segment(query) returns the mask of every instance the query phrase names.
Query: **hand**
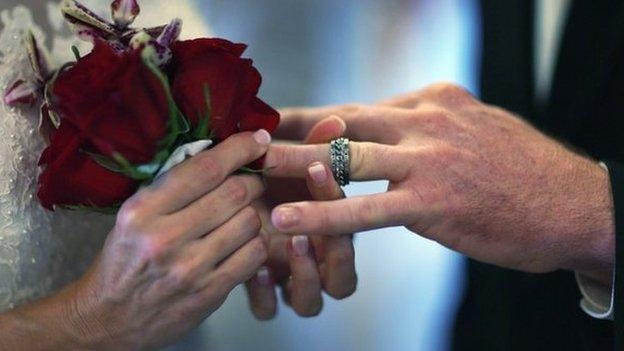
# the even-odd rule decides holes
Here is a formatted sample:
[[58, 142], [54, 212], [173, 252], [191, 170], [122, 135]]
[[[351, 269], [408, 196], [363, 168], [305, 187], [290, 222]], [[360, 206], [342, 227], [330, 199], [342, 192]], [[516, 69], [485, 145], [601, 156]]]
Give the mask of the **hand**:
[[[385, 179], [391, 181], [386, 193], [333, 201], [292, 203], [275, 208], [272, 215], [273, 224], [283, 232], [332, 235], [389, 226], [400, 225], [478, 260], [530, 272], [544, 272], [560, 269], [575, 270], [605, 281], [610, 281], [614, 258], [614, 235], [613, 208], [607, 172], [596, 162], [576, 154], [507, 111], [481, 103], [460, 88], [443, 83], [372, 107], [356, 105], [284, 111], [283, 134], [296, 139], [317, 121], [329, 115], [338, 115], [347, 122], [347, 136], [358, 142], [351, 143], [351, 178], [355, 180]], [[305, 177], [305, 169], [312, 161], [328, 161], [328, 145], [275, 145], [268, 151], [267, 162], [271, 176]]]
[[261, 223], [257, 213], [249, 204], [263, 194], [263, 182], [254, 175], [229, 175], [263, 155], [267, 149], [271, 137], [264, 131], [254, 133], [242, 133], [229, 138], [211, 150], [203, 152], [178, 166], [132, 197], [121, 207], [115, 227], [107, 239], [101, 256], [89, 272], [76, 286], [76, 332], [83, 348], [137, 349], [162, 347], [171, 343], [196, 326], [219, 307], [233, 288], [251, 277], [267, 258], [267, 249], [258, 234]]
[[[276, 293], [276, 284], [281, 287], [283, 299], [300, 316], [315, 316], [321, 311], [323, 303], [321, 291], [325, 291], [331, 297], [341, 299], [351, 295], [355, 290], [357, 279], [354, 262], [354, 252], [351, 234], [332, 237], [316, 237], [298, 236], [292, 238], [274, 229], [270, 221], [270, 209], [277, 204], [288, 201], [312, 199], [317, 200], [332, 200], [342, 198], [344, 195], [326, 167], [321, 164], [312, 164], [308, 171], [307, 184], [303, 180], [291, 179], [267, 179], [267, 191], [263, 200], [254, 204], [263, 219], [263, 234], [269, 243], [269, 258], [265, 266], [246, 284], [252, 311], [256, 317], [263, 320], [275, 317], [277, 304]], [[328, 141], [341, 136], [345, 130], [344, 122], [336, 118], [328, 118], [315, 125], [305, 138], [304, 142], [309, 144]]]

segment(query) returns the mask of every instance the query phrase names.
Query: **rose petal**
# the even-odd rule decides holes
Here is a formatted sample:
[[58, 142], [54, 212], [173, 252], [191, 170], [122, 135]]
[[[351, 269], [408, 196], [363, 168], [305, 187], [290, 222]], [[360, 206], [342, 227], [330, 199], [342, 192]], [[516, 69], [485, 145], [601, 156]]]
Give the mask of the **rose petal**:
[[39, 163], [46, 166], [39, 179], [38, 197], [45, 208], [53, 210], [55, 205], [108, 207], [122, 202], [129, 197], [136, 191], [137, 185], [134, 181], [120, 174], [108, 170], [97, 163], [81, 150], [82, 142], [77, 130], [71, 124], [65, 123], [53, 134], [52, 143], [43, 153]]

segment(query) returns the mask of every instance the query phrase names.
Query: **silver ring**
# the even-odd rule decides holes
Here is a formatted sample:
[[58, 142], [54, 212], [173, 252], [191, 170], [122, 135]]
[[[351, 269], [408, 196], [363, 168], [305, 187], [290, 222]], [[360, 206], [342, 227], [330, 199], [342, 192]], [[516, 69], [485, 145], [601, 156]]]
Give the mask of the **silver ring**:
[[350, 156], [349, 139], [345, 138], [339, 138], [330, 142], [330, 159], [333, 176], [340, 186], [348, 185], [350, 181]]

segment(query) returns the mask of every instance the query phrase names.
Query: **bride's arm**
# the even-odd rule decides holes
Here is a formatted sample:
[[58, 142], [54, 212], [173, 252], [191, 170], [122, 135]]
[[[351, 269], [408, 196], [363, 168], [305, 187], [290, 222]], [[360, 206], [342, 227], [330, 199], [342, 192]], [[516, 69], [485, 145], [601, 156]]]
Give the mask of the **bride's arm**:
[[174, 168], [151, 185], [142, 189], [121, 207], [115, 227], [108, 237], [101, 255], [84, 277], [55, 296], [19, 308], [0, 316], [0, 350], [28, 350], [100, 349], [127, 350], [164, 347], [181, 337], [215, 311], [234, 287], [252, 277], [267, 258], [266, 246], [258, 235], [261, 224], [258, 213], [249, 205], [261, 196], [264, 186], [259, 177], [252, 175], [230, 175], [267, 152], [270, 137], [267, 131], [262, 130], [255, 133], [242, 133], [229, 138], [210, 150], [203, 152]]
[[77, 284], [73, 284], [54, 296], [30, 304], [24, 305], [4, 314], [0, 314], [0, 350], [49, 350], [75, 349], [81, 347], [85, 332], [85, 323], [81, 319], [76, 302], [79, 301], [78, 294], [80, 289]]

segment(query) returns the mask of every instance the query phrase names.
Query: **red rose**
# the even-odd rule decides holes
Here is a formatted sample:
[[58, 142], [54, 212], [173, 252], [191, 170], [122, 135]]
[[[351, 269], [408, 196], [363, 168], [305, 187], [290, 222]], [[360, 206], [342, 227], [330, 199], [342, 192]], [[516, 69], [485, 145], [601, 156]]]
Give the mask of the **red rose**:
[[113, 172], [98, 164], [89, 153], [102, 154], [108, 156], [119, 154], [135, 165], [149, 162], [159, 150], [159, 143], [168, 132], [169, 111], [166, 97], [162, 84], [142, 61], [139, 50], [121, 52], [114, 49], [105, 42], [99, 41], [91, 53], [81, 59], [73, 66], [60, 74], [53, 86], [52, 93], [51, 109], [61, 117], [60, 129], [52, 131], [51, 144], [40, 158], [40, 164], [45, 167], [40, 179], [38, 196], [45, 207], [51, 209], [56, 205], [79, 205], [107, 207], [119, 204], [129, 197], [136, 189], [139, 183], [122, 174]]
[[[60, 119], [60, 129], [52, 131], [51, 144], [42, 155], [40, 163], [45, 168], [39, 180], [39, 198], [46, 208], [53, 209], [54, 205], [81, 205], [97, 207], [109, 207], [119, 204], [132, 195], [142, 181], [149, 181], [158, 167], [138, 167], [153, 162], [157, 153], [159, 162], [177, 145], [197, 139], [193, 131], [207, 115], [208, 109], [205, 88], [210, 92], [210, 123], [208, 127], [218, 142], [240, 131], [253, 131], [263, 128], [272, 132], [279, 122], [279, 114], [256, 96], [261, 82], [261, 77], [250, 60], [240, 58], [246, 46], [217, 39], [204, 39], [192, 41], [177, 42], [172, 45], [173, 60], [162, 68], [169, 76], [173, 98], [193, 129], [182, 135], [171, 134], [171, 107], [164, 84], [144, 61], [141, 54], [143, 48], [122, 50], [104, 41], [97, 41], [92, 52], [59, 74], [51, 89], [51, 109]], [[108, 169], [119, 161], [118, 155], [126, 161], [120, 169], [126, 173], [117, 173]], [[107, 162], [107, 169], [98, 162]], [[172, 141], [170, 135], [179, 138]], [[168, 144], [161, 143], [167, 137]], [[252, 167], [258, 167], [257, 161]]]
[[257, 97], [258, 91], [261, 84], [261, 76], [250, 59], [240, 58], [247, 46], [240, 44], [235, 44], [223, 39], [198, 39], [187, 41], [177, 41], [172, 46], [173, 58], [170, 68], [170, 73], [174, 98], [182, 112], [193, 125], [197, 125], [206, 114], [207, 109], [205, 87], [209, 88], [211, 104], [211, 119], [209, 128], [219, 142], [237, 132], [264, 129], [270, 132], [274, 131], [279, 122], [279, 113]]
[[54, 84], [53, 93], [52, 109], [60, 115], [63, 122], [73, 124], [88, 141], [96, 148], [92, 151], [111, 156], [115, 153], [122, 154], [130, 163], [141, 164], [150, 162], [158, 150], [158, 144], [168, 133], [167, 125], [170, 119], [166, 95], [162, 84], [142, 60], [139, 50], [118, 51], [103, 41], [99, 41], [92, 52], [78, 61], [75, 65], [60, 75]]
[[40, 164], [47, 166], [39, 179], [39, 185], [38, 196], [43, 206], [48, 209], [53, 210], [53, 206], [59, 204], [66, 205], [98, 207], [108, 207], [122, 202], [133, 194], [136, 190], [137, 184], [131, 179], [121, 174], [110, 171], [101, 166], [94, 161], [85, 153], [80, 150], [84, 142], [79, 135], [78, 130], [69, 123], [62, 123], [59, 129], [52, 135], [51, 144], [42, 155]]

